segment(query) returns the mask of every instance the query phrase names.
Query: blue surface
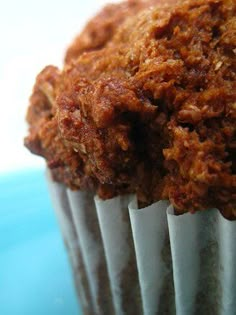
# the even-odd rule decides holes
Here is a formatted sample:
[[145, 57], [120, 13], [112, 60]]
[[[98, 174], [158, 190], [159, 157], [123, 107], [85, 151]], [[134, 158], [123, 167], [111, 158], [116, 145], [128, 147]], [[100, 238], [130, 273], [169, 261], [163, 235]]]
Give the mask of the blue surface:
[[76, 315], [80, 314], [73, 285], [72, 276], [57, 222], [52, 209], [47, 190], [43, 170], [37, 170], [0, 175], [0, 315]]

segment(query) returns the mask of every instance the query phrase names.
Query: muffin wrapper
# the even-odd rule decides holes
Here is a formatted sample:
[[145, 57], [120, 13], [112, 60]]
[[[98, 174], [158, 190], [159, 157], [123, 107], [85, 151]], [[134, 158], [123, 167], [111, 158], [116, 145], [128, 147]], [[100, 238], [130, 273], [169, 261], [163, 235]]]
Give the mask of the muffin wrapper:
[[231, 315], [236, 314], [236, 221], [229, 221], [224, 218], [217, 209], [199, 212], [193, 215], [188, 213], [180, 216], [174, 215], [173, 207], [166, 201], [160, 201], [142, 209], [138, 209], [135, 196], [121, 196], [105, 201], [98, 198], [89, 193], [80, 191], [74, 192], [57, 183], [53, 182], [48, 175], [48, 181], [54, 207], [56, 211], [73, 269], [74, 278], [82, 309], [84, 314], [114, 314], [119, 315], [128, 314], [143, 315], [170, 314], [186, 315], [197, 314]]

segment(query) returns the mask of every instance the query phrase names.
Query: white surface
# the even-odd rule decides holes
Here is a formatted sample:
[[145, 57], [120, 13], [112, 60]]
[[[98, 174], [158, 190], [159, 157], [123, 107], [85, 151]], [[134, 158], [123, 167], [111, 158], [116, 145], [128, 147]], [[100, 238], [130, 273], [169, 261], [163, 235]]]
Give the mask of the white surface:
[[0, 36], [1, 40], [0, 61], [0, 141], [1, 145], [0, 164], [0, 172], [24, 168], [25, 167], [37, 167], [43, 165], [42, 159], [32, 155], [23, 147], [23, 139], [26, 134], [27, 129], [24, 119], [29, 98], [34, 82], [36, 74], [45, 66], [49, 64], [60, 66], [62, 62], [64, 51], [67, 46], [83, 26], [89, 17], [93, 15], [101, 6], [110, 1], [100, 0], [88, 0], [84, 1], [78, 0], [52, 0], [48, 1], [12, 0], [6, 1], [0, 0]]

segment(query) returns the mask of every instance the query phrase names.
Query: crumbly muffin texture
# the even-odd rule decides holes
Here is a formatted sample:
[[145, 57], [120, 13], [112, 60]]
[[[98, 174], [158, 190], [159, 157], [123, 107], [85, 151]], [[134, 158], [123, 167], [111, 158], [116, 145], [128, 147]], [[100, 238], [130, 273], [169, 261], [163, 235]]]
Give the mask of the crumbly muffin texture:
[[64, 68], [60, 70], [52, 66], [48, 66], [38, 75], [30, 101], [27, 117], [29, 125], [29, 134], [25, 140], [25, 144], [32, 152], [45, 158], [55, 180], [62, 182], [74, 189], [90, 190], [105, 199], [121, 194], [136, 193], [140, 203], [146, 205], [161, 199], [169, 199], [176, 209], [176, 213], [193, 212], [213, 207], [218, 207], [226, 218], [236, 218], [236, 4], [235, 0], [139, 1], [132, 0], [107, 7], [92, 20], [69, 48], [66, 55]]

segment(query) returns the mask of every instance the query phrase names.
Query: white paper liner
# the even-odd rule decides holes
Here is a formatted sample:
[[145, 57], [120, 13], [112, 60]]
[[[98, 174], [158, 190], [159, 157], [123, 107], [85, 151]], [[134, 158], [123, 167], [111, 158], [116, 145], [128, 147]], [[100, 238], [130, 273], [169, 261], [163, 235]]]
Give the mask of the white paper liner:
[[[95, 201], [99, 220], [99, 225], [101, 230], [109, 276], [113, 298], [115, 314], [123, 315], [127, 313], [124, 303], [122, 279], [127, 265], [130, 263], [130, 256], [134, 256], [134, 249], [130, 241], [132, 237], [129, 219], [127, 220], [128, 215], [127, 207], [133, 197], [131, 196], [126, 196], [122, 197], [118, 197], [105, 201], [95, 197]], [[130, 288], [133, 293], [134, 302], [137, 298], [136, 289], [132, 286]], [[131, 285], [127, 276], [127, 285]], [[138, 277], [137, 279], [137, 288], [138, 286]]]
[[[173, 209], [167, 201], [161, 201], [143, 209], [138, 209], [135, 197], [131, 196], [118, 197], [105, 201], [95, 198], [95, 205], [92, 196], [89, 196], [92, 210], [97, 214], [97, 227], [100, 232], [98, 241], [94, 237], [94, 233], [85, 227], [88, 214], [83, 199], [83, 192], [71, 192], [65, 189], [65, 193], [69, 197], [72, 216], [69, 219], [76, 228], [77, 233], [83, 244], [73, 249], [82, 251], [83, 262], [86, 267], [89, 285], [93, 303], [97, 311], [88, 313], [97, 315], [101, 310], [101, 305], [96, 305], [98, 291], [103, 291], [103, 287], [96, 284], [96, 265], [104, 259], [103, 265], [107, 267], [110, 284], [111, 294], [110, 301], [113, 302], [114, 312], [106, 313], [120, 315], [124, 314], [147, 315], [166, 314], [189, 315], [236, 315], [236, 273], [235, 269], [236, 255], [236, 221], [229, 221], [223, 218], [218, 210], [212, 210], [199, 212], [193, 215], [188, 213], [180, 216], [173, 215]], [[134, 276], [133, 283], [129, 271], [131, 255], [134, 259], [138, 273], [137, 280], [135, 275], [136, 269], [131, 269]], [[54, 207], [63, 212], [60, 201], [55, 194], [54, 198]], [[126, 297], [129, 288], [134, 297]], [[127, 280], [126, 287], [122, 284], [125, 276]], [[139, 308], [134, 309], [136, 304], [143, 305]], [[138, 287], [141, 293], [141, 303], [139, 295]], [[53, 184], [57, 186], [61, 190], [61, 185]], [[133, 308], [129, 307], [133, 302]], [[64, 220], [61, 214], [58, 215]]]
[[[101, 294], [100, 286], [102, 285], [105, 287], [109, 286], [109, 282], [107, 274], [106, 265], [104, 266], [105, 259], [103, 245], [101, 238], [93, 196], [89, 193], [85, 192], [73, 192], [67, 189], [67, 193], [76, 229], [80, 242], [80, 247], [85, 267], [87, 272], [90, 289], [92, 297], [93, 306], [95, 314], [106, 314], [113, 311], [112, 302], [103, 294]], [[99, 273], [102, 267], [104, 269], [102, 277], [102, 283], [100, 283]], [[109, 287], [107, 289], [106, 295], [110, 294]], [[106, 309], [104, 304], [104, 303], [106, 303]]]
[[[174, 315], [174, 301], [170, 300], [161, 302], [168, 303], [169, 309], [164, 309], [160, 305], [160, 300], [163, 296], [165, 284], [165, 280], [169, 278], [172, 280], [172, 268], [170, 268], [169, 263], [171, 259], [169, 251], [169, 257], [163, 257], [163, 251], [170, 245], [165, 241], [169, 239], [168, 230], [168, 226], [166, 214], [166, 210], [169, 204], [167, 201], [161, 201], [146, 208], [141, 210], [137, 208], [136, 199], [129, 206], [129, 210], [134, 242], [141, 289], [143, 305], [143, 314], [157, 314], [158, 309], [160, 314], [173, 313]], [[173, 287], [173, 283], [170, 283], [170, 287], [165, 289], [167, 289], [170, 298], [171, 292], [171, 284]], [[171, 274], [171, 278], [167, 276]]]
[[51, 174], [47, 173], [47, 177], [48, 181], [50, 194], [59, 223], [63, 237], [64, 241], [73, 270], [74, 280], [77, 292], [79, 296], [80, 302], [85, 314], [92, 314], [93, 312], [90, 300], [91, 300], [91, 295], [87, 281], [87, 276], [85, 273], [82, 259], [81, 252], [78, 235], [77, 235], [66, 191], [63, 185], [54, 182], [50, 179], [50, 175]]
[[199, 212], [193, 215], [189, 214], [178, 216], [174, 215], [173, 207], [171, 205], [167, 211], [172, 257], [175, 291], [176, 306], [177, 314], [221, 314], [226, 315], [236, 314], [236, 271], [235, 267], [236, 257], [236, 222], [225, 220], [217, 209], [213, 209], [208, 211]]

